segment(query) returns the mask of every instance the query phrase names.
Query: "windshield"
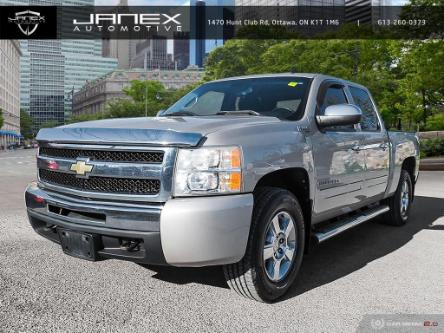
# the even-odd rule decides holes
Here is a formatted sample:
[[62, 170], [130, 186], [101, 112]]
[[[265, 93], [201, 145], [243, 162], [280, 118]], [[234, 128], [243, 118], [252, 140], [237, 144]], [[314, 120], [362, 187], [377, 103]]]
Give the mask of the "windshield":
[[232, 114], [238, 111], [246, 111], [241, 113], [246, 115], [249, 110], [251, 114], [257, 113], [264, 116], [270, 116], [285, 119], [296, 120], [301, 118], [304, 112], [304, 106], [310, 80], [306, 78], [290, 76], [288, 77], [271, 77], [229, 80], [223, 81], [206, 83], [192, 91], [183, 97], [163, 113], [163, 116], [204, 116], [221, 115], [225, 112]]

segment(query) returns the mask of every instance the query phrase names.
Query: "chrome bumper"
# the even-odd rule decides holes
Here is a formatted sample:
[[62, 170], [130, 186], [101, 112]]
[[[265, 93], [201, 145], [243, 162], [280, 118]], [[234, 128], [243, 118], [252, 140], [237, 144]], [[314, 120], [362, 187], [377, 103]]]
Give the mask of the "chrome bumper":
[[[26, 191], [26, 204], [33, 212], [55, 218], [63, 221], [69, 223], [116, 229], [123, 229], [137, 231], [159, 231], [160, 214], [163, 207], [163, 204], [155, 204], [147, 205], [117, 202], [77, 199], [46, 190], [41, 189], [35, 185], [29, 185]], [[45, 204], [41, 205], [36, 204], [31, 198], [36, 196], [42, 198]]]
[[[25, 194], [26, 203], [31, 224], [37, 233], [55, 242], [59, 243], [56, 227], [91, 233], [102, 237], [103, 248], [98, 253], [104, 258], [116, 258], [151, 264], [168, 264], [176, 266], [203, 266], [233, 263], [239, 261], [244, 255], [248, 239], [253, 205], [253, 194], [172, 199], [163, 204], [150, 204], [117, 202], [77, 199], [39, 188], [35, 183], [27, 187]], [[118, 246], [120, 239], [136, 239], [142, 241], [141, 251], [129, 253]]]

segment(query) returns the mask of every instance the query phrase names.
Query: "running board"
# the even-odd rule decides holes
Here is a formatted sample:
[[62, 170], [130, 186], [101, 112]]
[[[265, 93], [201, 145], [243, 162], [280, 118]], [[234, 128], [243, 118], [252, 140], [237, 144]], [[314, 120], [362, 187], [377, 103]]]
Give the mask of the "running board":
[[320, 243], [331, 238], [344, 231], [356, 226], [369, 220], [390, 210], [389, 206], [385, 205], [364, 211], [360, 215], [342, 220], [331, 225], [325, 227], [325, 228], [314, 233], [314, 237], [315, 237], [318, 243]]

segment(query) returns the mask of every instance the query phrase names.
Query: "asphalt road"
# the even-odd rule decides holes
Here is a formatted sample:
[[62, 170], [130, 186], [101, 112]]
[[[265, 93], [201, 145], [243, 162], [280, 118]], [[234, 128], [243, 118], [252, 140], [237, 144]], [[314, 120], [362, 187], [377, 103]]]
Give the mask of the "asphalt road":
[[93, 331], [114, 332], [153, 332], [160, 331], [189, 332], [220, 331], [228, 332], [261, 331], [304, 332], [353, 332], [365, 314], [395, 314], [399, 313], [444, 314], [444, 172], [421, 172], [410, 223], [401, 229], [371, 222], [357, 227], [321, 245], [305, 259], [297, 283], [285, 299], [275, 304], [263, 304], [242, 299], [227, 288], [220, 268], [191, 269], [165, 268], [148, 268], [132, 263], [113, 260], [91, 263], [64, 255], [59, 247], [35, 234], [27, 222], [23, 200], [23, 191], [27, 183], [35, 178], [35, 151], [28, 150], [0, 154], [0, 332], [89, 332]]

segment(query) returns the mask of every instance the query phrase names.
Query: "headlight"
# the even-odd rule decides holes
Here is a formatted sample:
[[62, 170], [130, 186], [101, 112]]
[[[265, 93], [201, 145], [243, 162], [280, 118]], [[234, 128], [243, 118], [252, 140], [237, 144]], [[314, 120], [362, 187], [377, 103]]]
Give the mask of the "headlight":
[[239, 147], [213, 147], [209, 148], [185, 149], [179, 149], [176, 163], [174, 179], [174, 196], [193, 195], [199, 195], [223, 193], [233, 193], [240, 192], [242, 179], [241, 170], [241, 151]]

